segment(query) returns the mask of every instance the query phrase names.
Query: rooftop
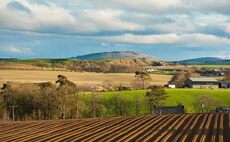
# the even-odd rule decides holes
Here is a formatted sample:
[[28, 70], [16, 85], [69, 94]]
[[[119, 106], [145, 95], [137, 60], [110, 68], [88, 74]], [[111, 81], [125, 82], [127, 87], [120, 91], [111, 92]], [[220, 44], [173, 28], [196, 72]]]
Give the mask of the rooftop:
[[219, 82], [214, 78], [189, 78], [191, 81], [196, 82]]

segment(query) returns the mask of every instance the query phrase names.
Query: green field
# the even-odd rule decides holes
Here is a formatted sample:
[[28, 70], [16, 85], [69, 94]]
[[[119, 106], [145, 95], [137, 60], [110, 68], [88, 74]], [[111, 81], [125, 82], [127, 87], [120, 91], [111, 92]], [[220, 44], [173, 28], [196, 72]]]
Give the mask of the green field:
[[[169, 106], [174, 106], [179, 104], [183, 104], [185, 105], [185, 109], [187, 113], [193, 113], [200, 112], [196, 109], [195, 105], [196, 101], [198, 95], [208, 95], [212, 96], [213, 100], [222, 102], [224, 104], [221, 106], [230, 106], [230, 90], [228, 89], [209, 90], [205, 89], [166, 89], [167, 94], [168, 92], [168, 97], [166, 101], [166, 105]], [[141, 103], [140, 108], [141, 106], [141, 114], [145, 114], [148, 113], [148, 107], [145, 96], [146, 90], [138, 90], [134, 91], [130, 91], [112, 92], [106, 92], [99, 94], [99, 97], [103, 100], [103, 104], [106, 106], [113, 96], [114, 95], [120, 95], [124, 97], [127, 101], [131, 103], [130, 108], [130, 114], [134, 114], [134, 105], [137, 98], [140, 99]]]
[[150, 74], [154, 74], [167, 75], [174, 75], [178, 72], [176, 71], [165, 71], [161, 70], [163, 71], [160, 70], [159, 71], [151, 72], [150, 73]]
[[214, 68], [230, 68], [230, 65], [229, 64], [223, 65], [225, 64], [221, 65], [222, 64], [218, 65], [220, 64], [216, 65], [189, 65], [187, 66], [191, 68], [194, 67], [201, 67]]

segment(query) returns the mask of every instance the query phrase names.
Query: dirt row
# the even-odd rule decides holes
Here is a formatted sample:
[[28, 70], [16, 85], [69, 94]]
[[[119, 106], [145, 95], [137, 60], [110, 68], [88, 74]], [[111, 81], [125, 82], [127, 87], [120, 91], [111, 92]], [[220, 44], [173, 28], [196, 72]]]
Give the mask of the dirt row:
[[87, 142], [94, 141], [137, 141], [137, 142], [141, 141], [150, 142], [154, 141], [171, 142], [183, 141], [216, 142], [230, 142], [230, 114], [179, 114], [177, 115], [170, 115], [148, 116], [141, 116], [121, 117], [98, 119], [90, 119], [68, 120], [39, 121], [5, 122], [0, 122], [0, 142], [7, 142], [18, 141], [22, 142], [27, 141], [31, 142], [40, 141], [49, 142], [56, 141], [54, 142], [63, 141], [83, 141]]

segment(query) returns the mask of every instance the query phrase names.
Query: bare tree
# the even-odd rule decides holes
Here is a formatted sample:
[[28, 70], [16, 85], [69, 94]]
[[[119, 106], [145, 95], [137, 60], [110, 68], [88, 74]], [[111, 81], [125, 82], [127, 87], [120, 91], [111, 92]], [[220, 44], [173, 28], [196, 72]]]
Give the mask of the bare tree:
[[115, 91], [116, 89], [116, 85], [110, 80], [106, 80], [102, 82], [102, 87], [107, 91]]
[[58, 80], [55, 82], [60, 85], [58, 86], [57, 91], [59, 95], [59, 103], [61, 114], [61, 119], [65, 119], [66, 117], [67, 106], [65, 105], [67, 105], [68, 97], [71, 95], [75, 95], [77, 94], [78, 96], [78, 89], [76, 85], [72, 82], [67, 79], [68, 78], [62, 75], [58, 75]]
[[225, 73], [224, 80], [225, 81], [230, 81], [230, 70], [229, 70]]
[[98, 96], [99, 94], [97, 93], [101, 91], [101, 89], [99, 85], [94, 85], [96, 86], [91, 87], [91, 93], [92, 97], [91, 106], [90, 113], [91, 111], [91, 117], [93, 118], [97, 117], [97, 115], [99, 111], [100, 107], [99, 102], [100, 104], [100, 100]]
[[145, 72], [136, 71], [135, 74], [135, 76], [136, 78], [141, 80], [142, 88], [142, 89], [146, 89], [145, 88], [146, 81], [151, 80], [151, 78], [149, 74]]
[[182, 88], [180, 87], [185, 87], [185, 80], [188, 78], [192, 77], [196, 77], [200, 76], [196, 73], [192, 71], [189, 71], [185, 72], [179, 72], [173, 76], [170, 82], [168, 83], [173, 84], [175, 84], [177, 87]]

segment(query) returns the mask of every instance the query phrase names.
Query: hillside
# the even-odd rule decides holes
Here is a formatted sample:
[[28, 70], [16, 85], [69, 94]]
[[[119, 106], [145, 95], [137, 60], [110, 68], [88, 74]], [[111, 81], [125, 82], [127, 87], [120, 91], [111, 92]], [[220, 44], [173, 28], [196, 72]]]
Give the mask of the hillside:
[[155, 58], [149, 55], [144, 54], [131, 51], [115, 51], [113, 52], [106, 52], [96, 53], [84, 55], [79, 56], [75, 57], [73, 57], [74, 59], [85, 60], [96, 60], [113, 59], [140, 59], [153, 60], [157, 60], [157, 58]]
[[0, 60], [0, 69], [17, 69], [30, 70], [33, 68], [37, 70], [37, 69], [54, 70], [62, 70], [75, 71], [82, 72], [80, 71], [93, 72], [101, 72], [120, 73], [124, 73], [129, 72], [127, 73], [138, 71], [136, 70], [141, 70], [143, 67], [155, 65], [161, 65], [162, 62], [154, 61], [150, 61], [142, 59], [116, 59], [96, 60], [88, 60], [68, 59], [16, 59], [14, 60]]
[[230, 60], [220, 58], [212, 57], [202, 57], [204, 58], [199, 58], [184, 60], [178, 62], [179, 64], [192, 65], [196, 65], [194, 64], [198, 65], [201, 64], [205, 65], [203, 64], [210, 65], [226, 65], [230, 64]]

